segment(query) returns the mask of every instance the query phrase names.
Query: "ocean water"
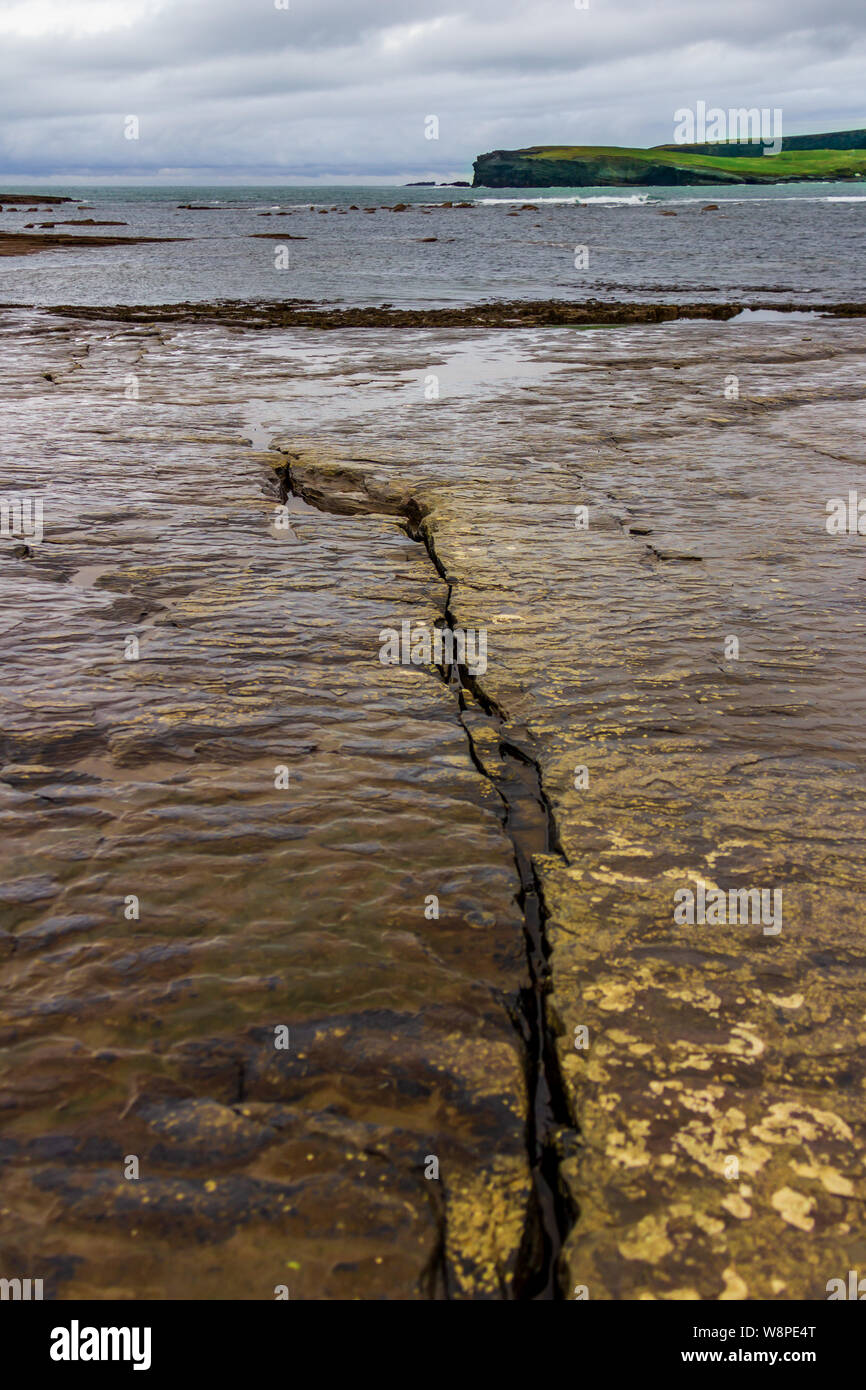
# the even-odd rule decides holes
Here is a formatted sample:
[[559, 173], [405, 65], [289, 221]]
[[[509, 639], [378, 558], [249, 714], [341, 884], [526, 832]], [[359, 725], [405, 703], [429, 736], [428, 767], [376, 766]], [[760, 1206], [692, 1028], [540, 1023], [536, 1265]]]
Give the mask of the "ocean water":
[[[29, 224], [90, 217], [127, 224], [115, 228], [57, 227], [58, 232], [182, 238], [159, 243], [96, 249], [68, 249], [0, 259], [0, 303], [23, 305], [205, 302], [221, 299], [305, 300], [338, 305], [450, 306], [495, 299], [726, 300], [743, 298], [820, 304], [863, 298], [866, 190], [853, 183], [807, 184], [770, 187], [512, 190], [384, 187], [46, 188], [46, 192], [72, 195], [76, 202], [51, 209], [4, 208], [0, 230], [19, 231]], [[399, 201], [410, 206], [400, 214], [385, 209]], [[0, 193], [28, 192], [9, 181]], [[471, 203], [471, 207], [442, 208], [445, 201]]]

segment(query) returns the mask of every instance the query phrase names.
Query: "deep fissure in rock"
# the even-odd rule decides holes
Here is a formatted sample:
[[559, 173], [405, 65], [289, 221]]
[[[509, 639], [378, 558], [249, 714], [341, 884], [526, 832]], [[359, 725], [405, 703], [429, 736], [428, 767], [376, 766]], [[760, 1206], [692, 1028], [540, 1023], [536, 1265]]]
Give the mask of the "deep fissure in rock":
[[[503, 825], [512, 842], [520, 889], [517, 900], [523, 914], [529, 985], [521, 991], [518, 1026], [526, 1051], [529, 1100], [527, 1143], [534, 1186], [535, 1212], [527, 1224], [518, 1265], [517, 1298], [525, 1300], [555, 1300], [562, 1296], [556, 1270], [561, 1246], [575, 1218], [559, 1178], [558, 1131], [571, 1125], [560, 1074], [553, 1035], [547, 1018], [546, 997], [549, 986], [549, 946], [545, 938], [543, 900], [531, 857], [537, 853], [550, 853], [555, 847], [551, 811], [542, 793], [538, 763], [505, 732], [508, 723], [505, 711], [484, 692], [477, 679], [455, 661], [450, 669], [440, 669], [441, 678], [456, 688], [460, 715], [474, 765], [496, 788], [503, 805]], [[407, 535], [423, 544], [432, 563], [447, 586], [442, 625], [454, 631], [456, 624], [451, 607], [452, 585], [436, 553], [433, 539], [416, 504], [406, 523]], [[497, 729], [500, 769], [495, 773], [486, 765], [464, 715], [476, 703]]]
[[[528, 977], [512, 1019], [523, 1043], [529, 1099], [526, 1140], [533, 1185], [532, 1210], [528, 1213], [515, 1274], [515, 1298], [521, 1301], [553, 1301], [564, 1297], [558, 1275], [559, 1251], [577, 1216], [559, 1174], [561, 1133], [574, 1129], [559, 1068], [554, 1034], [547, 1016], [546, 1000], [550, 978], [543, 898], [533, 864], [534, 854], [560, 853], [551, 810], [542, 790], [538, 762], [514, 737], [506, 714], [465, 667], [455, 663], [437, 669], [441, 678], [454, 692], [471, 760], [479, 772], [493, 785], [502, 802], [502, 824], [511, 841], [520, 888], [516, 899], [523, 915]], [[454, 632], [455, 622], [451, 607], [452, 585], [439, 558], [426, 519], [426, 509], [410, 497], [397, 515], [402, 515], [406, 535], [423, 545], [433, 566], [447, 587], [441, 626]], [[290, 495], [324, 512], [347, 514], [323, 496], [297, 486], [289, 460], [278, 469], [283, 503]], [[466, 717], [472, 711], [481, 714], [497, 736], [498, 767], [491, 769]], [[447, 1297], [443, 1230], [441, 1279]], [[371, 498], [367, 515], [386, 512]], [[360, 514], [354, 504], [350, 513]]]

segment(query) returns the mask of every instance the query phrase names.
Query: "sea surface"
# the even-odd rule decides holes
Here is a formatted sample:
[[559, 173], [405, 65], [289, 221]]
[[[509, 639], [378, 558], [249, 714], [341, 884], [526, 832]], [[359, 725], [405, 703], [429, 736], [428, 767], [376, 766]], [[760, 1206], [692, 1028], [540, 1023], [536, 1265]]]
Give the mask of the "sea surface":
[[[532, 190], [382, 187], [46, 187], [45, 193], [72, 195], [76, 202], [51, 209], [3, 208], [0, 231], [19, 231], [29, 224], [85, 218], [126, 223], [123, 227], [56, 227], [57, 232], [182, 238], [175, 241], [108, 248], [73, 248], [0, 259], [0, 303], [23, 305], [155, 304], [179, 301], [248, 300], [304, 300], [337, 305], [450, 306], [500, 299], [707, 300], [756, 299], [817, 305], [862, 299], [866, 190], [851, 182], [730, 188], [601, 188]], [[0, 193], [27, 192], [10, 181]], [[386, 210], [398, 202], [409, 205], [405, 213]]]

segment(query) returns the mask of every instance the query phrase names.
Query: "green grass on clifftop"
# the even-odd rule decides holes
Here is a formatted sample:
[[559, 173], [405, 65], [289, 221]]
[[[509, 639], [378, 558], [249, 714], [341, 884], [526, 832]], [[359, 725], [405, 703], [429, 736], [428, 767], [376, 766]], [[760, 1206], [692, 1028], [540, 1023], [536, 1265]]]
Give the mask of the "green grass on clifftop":
[[825, 150], [781, 151], [778, 155], [760, 154], [753, 158], [716, 156], [689, 153], [685, 148], [675, 151], [663, 148], [646, 150], [617, 147], [552, 147], [537, 147], [520, 153], [542, 160], [561, 159], [583, 160], [600, 157], [622, 156], [651, 163], [663, 163], [673, 166], [718, 169], [741, 175], [751, 173], [763, 178], [808, 178], [833, 179], [854, 174], [866, 175], [866, 150]]
[[649, 149], [590, 146], [538, 146], [512, 151], [500, 150], [485, 154], [475, 160], [475, 186], [510, 187], [576, 187], [596, 185], [662, 185], [763, 183], [853, 180], [866, 177], [866, 148], [784, 148], [777, 154], [749, 153], [717, 154], [696, 153], [687, 146], [672, 146]]

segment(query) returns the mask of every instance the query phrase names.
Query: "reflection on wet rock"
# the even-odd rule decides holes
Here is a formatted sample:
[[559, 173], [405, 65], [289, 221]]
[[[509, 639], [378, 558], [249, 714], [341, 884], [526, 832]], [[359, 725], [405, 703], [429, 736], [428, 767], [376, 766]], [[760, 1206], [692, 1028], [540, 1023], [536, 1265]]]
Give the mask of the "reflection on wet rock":
[[[534, 1297], [547, 1265], [565, 1297], [582, 1284], [593, 1298], [812, 1298], [856, 1262], [863, 1123], [860, 1097], [866, 992], [860, 936], [863, 656], [857, 539], [827, 535], [825, 501], [859, 485], [863, 351], [858, 323], [685, 324], [590, 333], [366, 330], [233, 333], [221, 327], [74, 322], [16, 311], [1, 322], [6, 490], [44, 497], [44, 536], [25, 559], [0, 545], [4, 685], [0, 772], [0, 1102], [3, 1178], [2, 1273], [42, 1278], [50, 1298], [270, 1298], [281, 1284], [297, 1299]], [[379, 661], [379, 632], [404, 622], [487, 632], [487, 669], [475, 677]], [[784, 928], [676, 923], [675, 894], [700, 882], [726, 890], [784, 890]], [[731, 371], [742, 383], [736, 403], [721, 394]]]

